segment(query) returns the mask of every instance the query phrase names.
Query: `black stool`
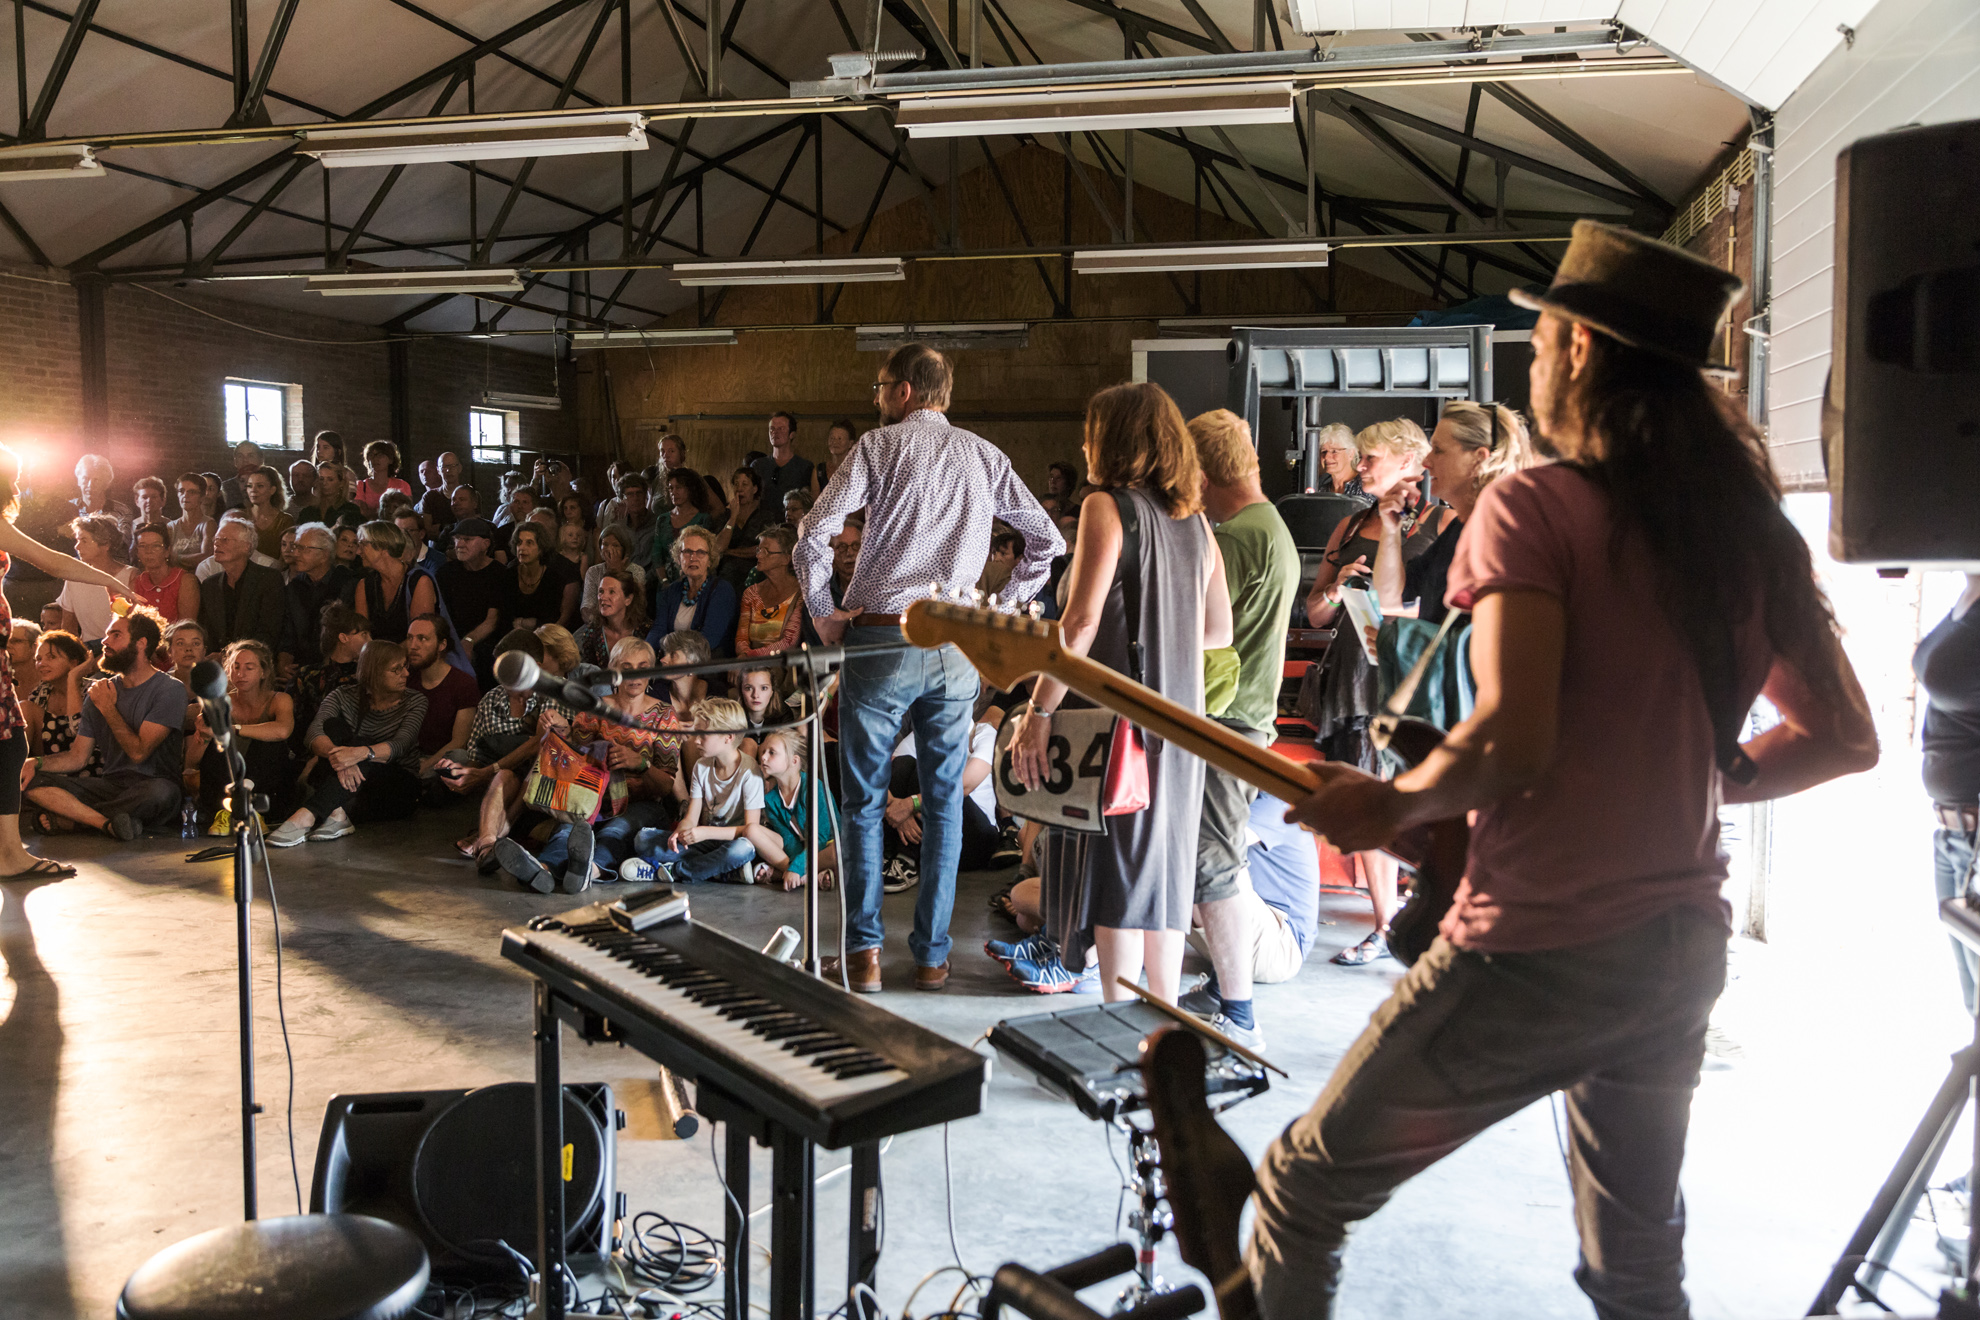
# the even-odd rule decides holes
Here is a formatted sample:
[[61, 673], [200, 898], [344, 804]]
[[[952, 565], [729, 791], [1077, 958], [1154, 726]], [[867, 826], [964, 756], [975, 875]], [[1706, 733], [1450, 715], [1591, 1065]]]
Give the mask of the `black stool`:
[[426, 1250], [414, 1235], [386, 1221], [365, 1216], [336, 1214], [291, 1216], [245, 1222], [200, 1234], [155, 1254], [130, 1277], [117, 1303], [118, 1320], [397, 1320], [413, 1307], [426, 1288], [429, 1269]]

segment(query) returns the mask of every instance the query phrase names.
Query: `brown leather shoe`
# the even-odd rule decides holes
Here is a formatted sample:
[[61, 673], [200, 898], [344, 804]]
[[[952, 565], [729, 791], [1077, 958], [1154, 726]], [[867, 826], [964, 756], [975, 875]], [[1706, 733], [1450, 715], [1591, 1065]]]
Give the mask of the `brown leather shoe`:
[[917, 965], [914, 972], [913, 985], [916, 990], [927, 991], [940, 991], [946, 986], [950, 975], [950, 964], [946, 959], [942, 965], [932, 967]]
[[[877, 947], [853, 951], [847, 956], [846, 983], [853, 992], [868, 994], [879, 993], [883, 988], [880, 967], [880, 951]], [[825, 980], [836, 983], [840, 978], [840, 960], [836, 957], [828, 957], [821, 961], [821, 974]]]

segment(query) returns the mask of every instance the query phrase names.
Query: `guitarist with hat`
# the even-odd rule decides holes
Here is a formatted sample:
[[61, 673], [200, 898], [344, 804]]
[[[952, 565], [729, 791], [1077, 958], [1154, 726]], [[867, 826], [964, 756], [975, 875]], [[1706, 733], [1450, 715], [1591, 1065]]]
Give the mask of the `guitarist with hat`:
[[[1740, 282], [1704, 260], [1622, 230], [1582, 220], [1550, 289], [1512, 298], [1542, 313], [1532, 339], [1531, 404], [1542, 449], [1559, 462], [1505, 476], [1484, 491], [1449, 569], [1449, 603], [1472, 612], [1477, 708], [1420, 766], [1386, 783], [1344, 766], [1319, 766], [1323, 785], [1291, 812], [1346, 852], [1382, 847], [1412, 825], [1474, 814], [1464, 878], [1432, 944], [1378, 1010], [1313, 1107], [1278, 1136], [1262, 1162], [1247, 1260], [1265, 1320], [1331, 1315], [1346, 1234], [1413, 1175], [1551, 1091], [1566, 1092], [1581, 1259], [1574, 1276], [1604, 1320], [1681, 1320], [1684, 1210], [1677, 1182], [1708, 1015], [1723, 986], [1729, 922], [1717, 836], [1718, 804], [1780, 797], [1876, 763], [1872, 718], [1756, 433], [1706, 376], [1717, 329]], [[1762, 693], [1781, 711], [1781, 724], [1742, 744], [1747, 712]]]

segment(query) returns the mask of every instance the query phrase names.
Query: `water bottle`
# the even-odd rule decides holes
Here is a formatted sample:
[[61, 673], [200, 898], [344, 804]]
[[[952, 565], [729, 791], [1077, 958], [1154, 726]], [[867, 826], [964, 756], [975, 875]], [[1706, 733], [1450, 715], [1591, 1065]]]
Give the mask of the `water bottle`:
[[195, 800], [189, 797], [184, 802], [182, 808], [182, 838], [190, 839], [199, 837], [197, 814], [197, 804]]

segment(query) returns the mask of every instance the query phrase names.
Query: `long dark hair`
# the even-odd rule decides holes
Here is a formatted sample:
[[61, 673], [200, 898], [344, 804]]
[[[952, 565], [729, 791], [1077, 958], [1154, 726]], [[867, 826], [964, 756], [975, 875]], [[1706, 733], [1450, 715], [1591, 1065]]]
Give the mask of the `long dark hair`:
[[1658, 602], [1695, 657], [1714, 733], [1716, 758], [1722, 771], [1738, 782], [1750, 782], [1754, 769], [1737, 744], [1749, 708], [1741, 693], [1734, 637], [1759, 604], [1768, 642], [1834, 710], [1847, 704], [1840, 678], [1838, 629], [1829, 602], [1815, 579], [1809, 547], [1781, 509], [1781, 491], [1757, 432], [1728, 397], [1712, 387], [1696, 368], [1596, 333], [1587, 363], [1566, 404], [1595, 448], [1579, 466], [1609, 494], [1617, 522], [1612, 555], [1632, 528], [1642, 535], [1654, 567]]

